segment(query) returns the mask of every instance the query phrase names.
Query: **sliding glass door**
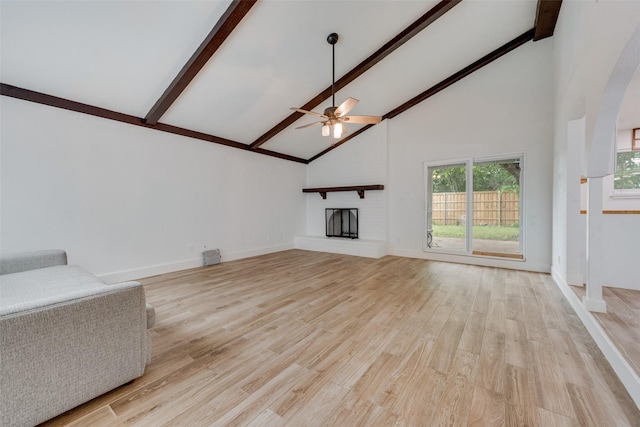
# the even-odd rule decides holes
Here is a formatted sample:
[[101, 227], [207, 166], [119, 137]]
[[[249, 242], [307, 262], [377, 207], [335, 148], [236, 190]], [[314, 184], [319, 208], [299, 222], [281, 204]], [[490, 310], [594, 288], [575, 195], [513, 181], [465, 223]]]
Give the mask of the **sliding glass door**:
[[523, 259], [521, 224], [522, 205], [521, 200], [522, 188], [523, 156], [519, 155], [502, 158], [473, 158], [442, 164], [425, 164], [425, 201], [426, 226], [425, 237], [425, 250], [429, 251], [458, 252], [473, 255], [503, 257]]

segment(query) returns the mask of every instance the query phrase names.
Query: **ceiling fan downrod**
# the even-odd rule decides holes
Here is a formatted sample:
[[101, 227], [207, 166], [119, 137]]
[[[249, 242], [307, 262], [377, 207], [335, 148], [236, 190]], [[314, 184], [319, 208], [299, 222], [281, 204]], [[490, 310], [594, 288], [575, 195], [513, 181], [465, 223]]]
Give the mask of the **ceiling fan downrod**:
[[335, 45], [338, 41], [339, 37], [337, 33], [331, 33], [327, 38], [327, 42], [332, 45], [332, 106], [335, 107]]

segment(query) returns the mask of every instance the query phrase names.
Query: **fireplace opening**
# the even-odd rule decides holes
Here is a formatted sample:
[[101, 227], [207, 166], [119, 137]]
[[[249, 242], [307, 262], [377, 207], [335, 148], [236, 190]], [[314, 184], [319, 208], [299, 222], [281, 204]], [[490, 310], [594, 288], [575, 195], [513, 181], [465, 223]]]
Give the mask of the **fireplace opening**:
[[331, 208], [326, 208], [325, 212], [326, 222], [326, 237], [345, 237], [353, 239], [358, 239], [358, 209], [356, 208], [341, 209]]

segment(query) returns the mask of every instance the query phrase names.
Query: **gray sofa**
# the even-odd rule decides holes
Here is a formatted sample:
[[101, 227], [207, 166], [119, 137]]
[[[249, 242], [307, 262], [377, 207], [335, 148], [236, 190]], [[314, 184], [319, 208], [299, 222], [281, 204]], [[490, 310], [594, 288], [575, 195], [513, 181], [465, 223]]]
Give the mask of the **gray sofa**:
[[40, 423], [143, 375], [151, 355], [148, 328], [153, 326], [155, 313], [146, 303], [144, 291], [140, 282], [128, 282], [109, 285], [77, 266], [67, 265], [67, 255], [62, 249], [4, 255], [0, 256], [0, 426], [28, 426]]

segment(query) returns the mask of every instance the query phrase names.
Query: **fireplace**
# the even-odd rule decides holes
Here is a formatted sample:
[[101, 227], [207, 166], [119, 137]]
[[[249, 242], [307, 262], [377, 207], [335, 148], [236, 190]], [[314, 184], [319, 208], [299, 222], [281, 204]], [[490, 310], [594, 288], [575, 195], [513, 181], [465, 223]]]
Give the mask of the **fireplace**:
[[325, 208], [326, 228], [326, 237], [344, 237], [354, 239], [358, 238], [358, 208]]

